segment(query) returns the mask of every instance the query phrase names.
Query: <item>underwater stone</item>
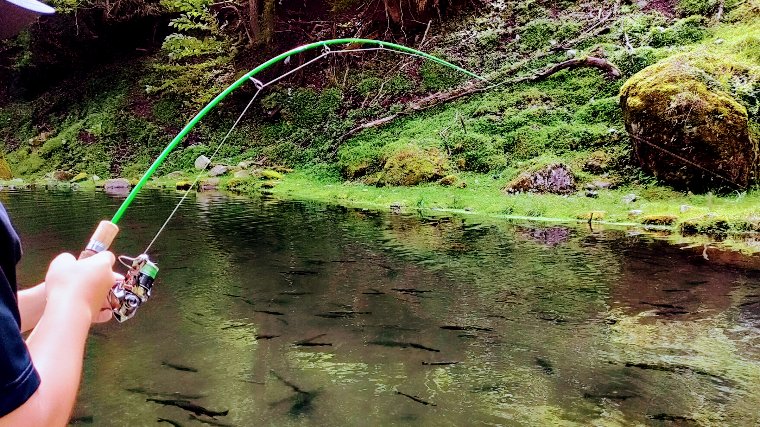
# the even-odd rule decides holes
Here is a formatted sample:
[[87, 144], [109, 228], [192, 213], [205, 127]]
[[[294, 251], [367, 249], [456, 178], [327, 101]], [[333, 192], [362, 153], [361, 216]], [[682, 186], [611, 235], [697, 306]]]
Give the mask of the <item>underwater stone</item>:
[[120, 190], [129, 189], [131, 186], [128, 180], [123, 178], [118, 178], [116, 179], [110, 179], [105, 181], [104, 187], [105, 191], [112, 192]]
[[214, 190], [218, 189], [220, 183], [220, 179], [218, 178], [209, 178], [201, 181], [199, 186], [201, 191], [207, 191]]

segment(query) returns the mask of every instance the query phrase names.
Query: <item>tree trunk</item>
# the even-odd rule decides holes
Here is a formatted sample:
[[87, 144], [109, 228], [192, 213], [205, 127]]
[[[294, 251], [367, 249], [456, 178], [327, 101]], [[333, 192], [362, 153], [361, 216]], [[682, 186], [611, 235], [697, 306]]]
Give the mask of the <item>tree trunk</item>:
[[249, 0], [249, 28], [251, 36], [251, 40], [252, 44], [261, 42], [261, 32], [259, 12], [259, 0]]
[[263, 20], [264, 22], [263, 35], [264, 41], [268, 46], [271, 42], [274, 34], [275, 26], [274, 22], [275, 20], [275, 0], [264, 0]]

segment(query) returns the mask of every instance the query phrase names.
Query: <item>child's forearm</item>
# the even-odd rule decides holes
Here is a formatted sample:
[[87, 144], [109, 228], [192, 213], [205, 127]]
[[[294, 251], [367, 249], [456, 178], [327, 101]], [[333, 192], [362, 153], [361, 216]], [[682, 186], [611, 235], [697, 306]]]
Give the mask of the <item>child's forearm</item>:
[[21, 321], [21, 331], [25, 332], [34, 328], [40, 319], [45, 309], [46, 301], [46, 288], [44, 282], [36, 286], [19, 291], [17, 295], [18, 297], [18, 304]]
[[86, 303], [75, 296], [70, 298], [63, 294], [57, 299], [52, 296], [39, 322], [27, 341], [32, 360], [41, 380], [38, 390], [21, 406], [0, 420], [0, 426], [23, 426], [28, 425], [65, 426], [69, 419], [75, 400], [81, 375], [85, 343], [91, 323], [92, 314]]

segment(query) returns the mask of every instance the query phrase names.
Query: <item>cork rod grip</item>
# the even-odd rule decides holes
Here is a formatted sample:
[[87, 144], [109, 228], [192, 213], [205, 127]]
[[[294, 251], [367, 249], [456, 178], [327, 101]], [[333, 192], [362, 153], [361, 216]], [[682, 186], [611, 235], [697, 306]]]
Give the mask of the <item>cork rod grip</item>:
[[118, 226], [109, 221], [104, 220], [100, 222], [90, 239], [84, 251], [80, 252], [79, 259], [84, 259], [108, 249], [114, 240], [119, 231]]

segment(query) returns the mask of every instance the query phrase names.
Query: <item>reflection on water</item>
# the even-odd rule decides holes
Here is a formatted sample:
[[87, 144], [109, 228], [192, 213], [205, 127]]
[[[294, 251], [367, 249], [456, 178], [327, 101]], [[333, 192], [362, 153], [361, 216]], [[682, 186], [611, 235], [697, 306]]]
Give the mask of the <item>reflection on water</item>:
[[[717, 267], [700, 255], [619, 231], [592, 231], [582, 228], [476, 223], [468, 219], [391, 215], [306, 204], [242, 199], [202, 193], [187, 202], [153, 248], [161, 270], [152, 301], [127, 323], [96, 326], [89, 341], [86, 370], [75, 415], [77, 422], [101, 425], [536, 425], [757, 425], [760, 399], [760, 288], [756, 271]], [[109, 217], [121, 201], [101, 193], [0, 193], [23, 238], [26, 252], [19, 269], [22, 284], [41, 280], [48, 260], [61, 249], [78, 251], [99, 219]], [[174, 193], [149, 193], [126, 216], [115, 250], [132, 255], [141, 251], [179, 199]]]

